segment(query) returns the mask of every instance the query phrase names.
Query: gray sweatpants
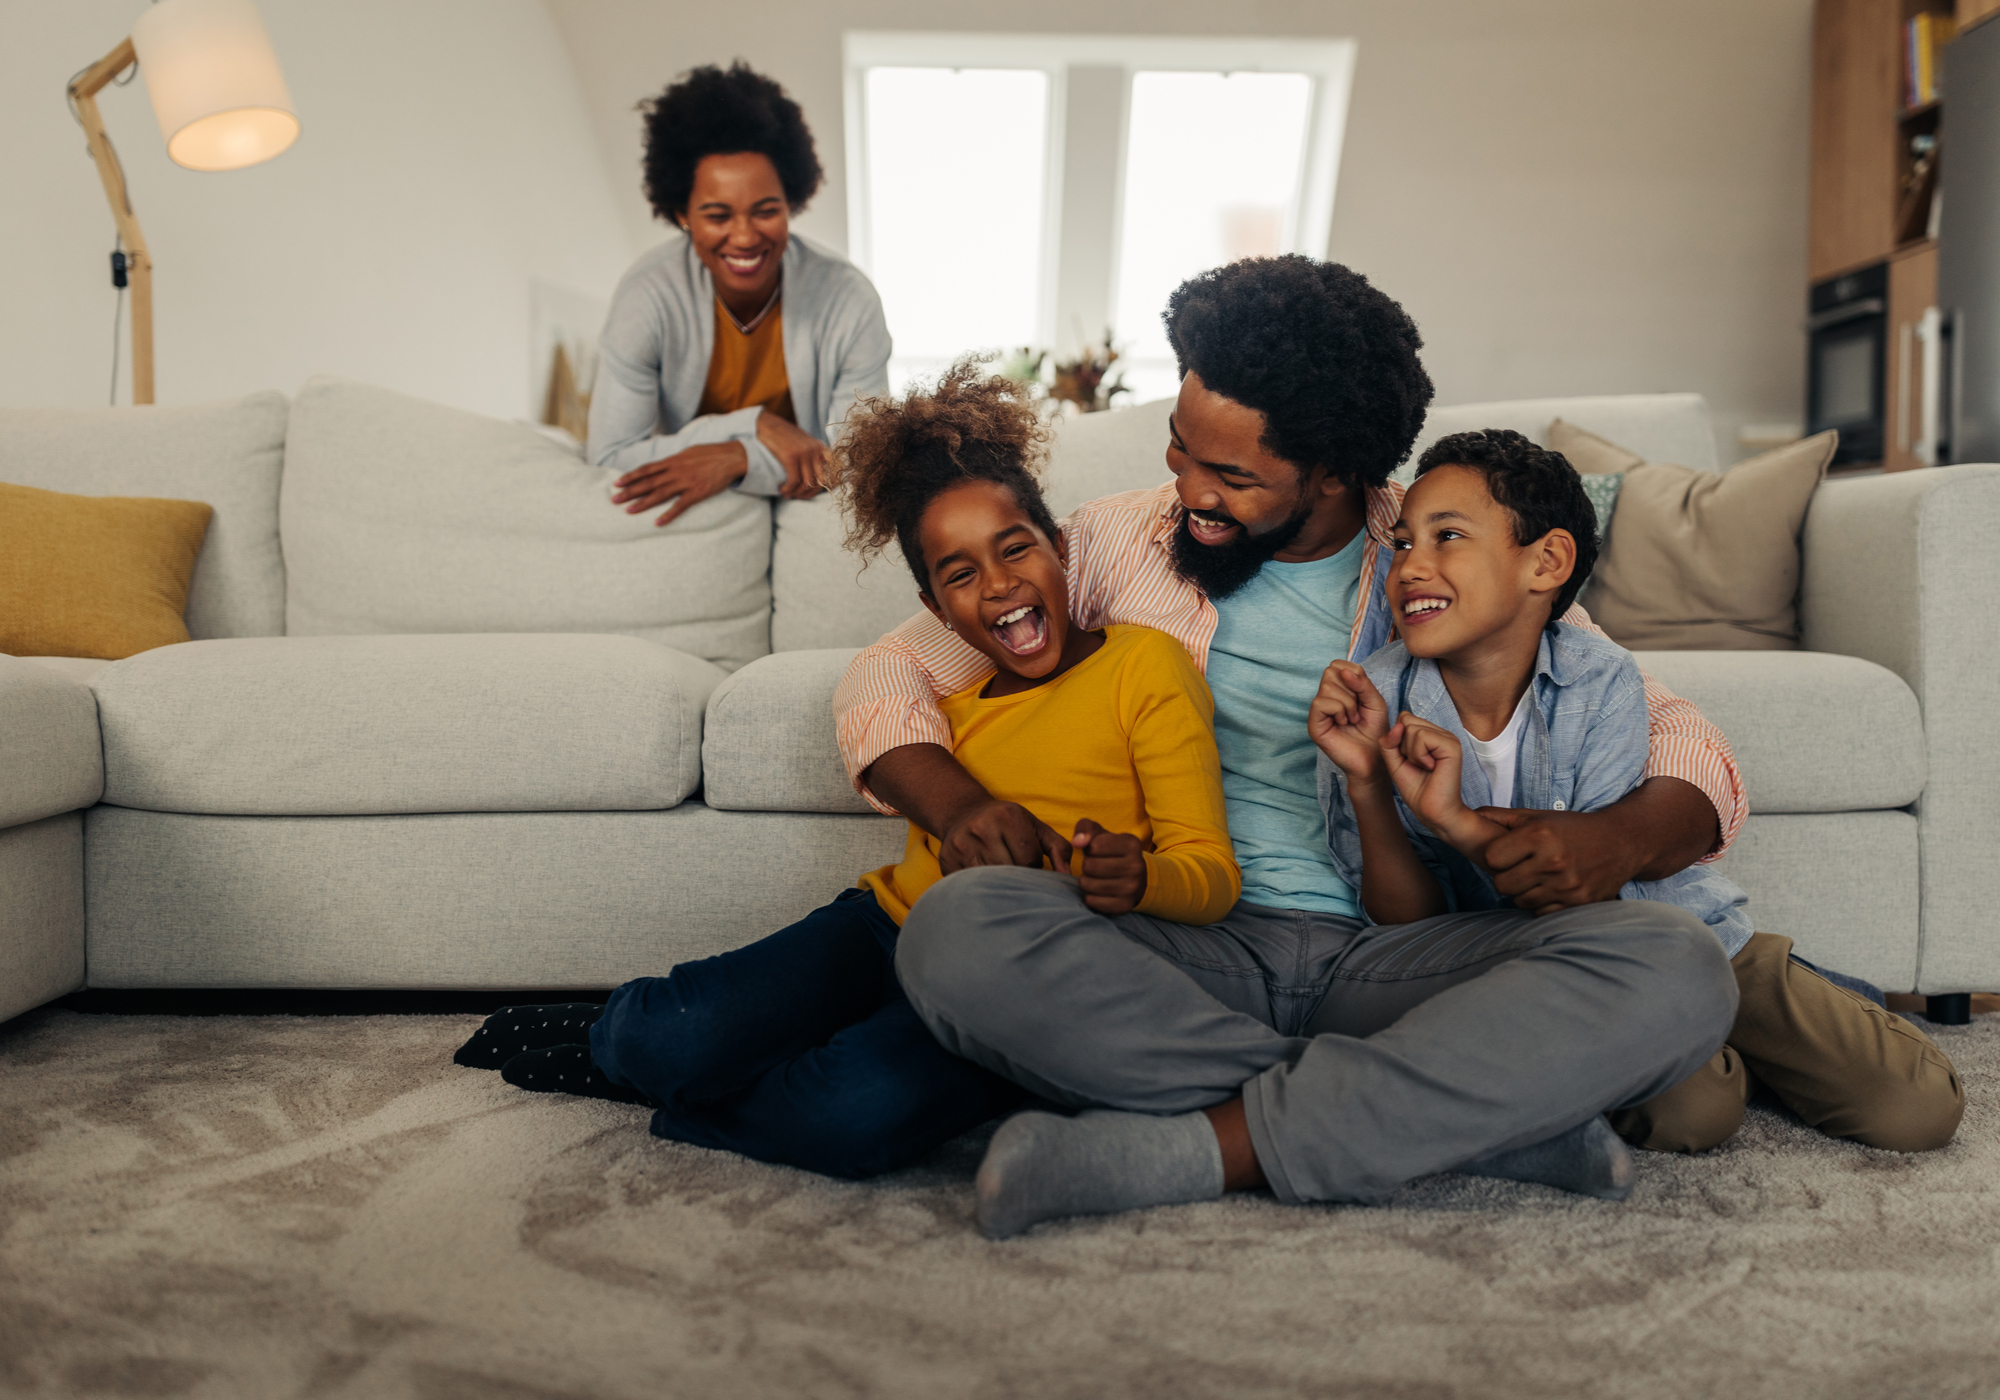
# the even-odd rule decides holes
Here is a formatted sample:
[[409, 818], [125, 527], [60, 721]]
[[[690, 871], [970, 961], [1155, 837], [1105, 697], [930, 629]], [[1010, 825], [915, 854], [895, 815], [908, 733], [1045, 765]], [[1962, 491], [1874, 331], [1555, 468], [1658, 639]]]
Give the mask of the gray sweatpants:
[[1069, 875], [987, 866], [954, 873], [923, 894], [901, 929], [896, 966], [908, 998], [944, 1046], [1059, 1104], [1181, 1114], [1242, 1096], [1259, 1164], [1281, 1200], [1379, 1202], [1407, 1180], [1559, 1134], [1605, 1110], [1639, 1103], [1672, 1087], [1707, 1062], [1731, 1031], [1738, 991], [1717, 938], [1688, 911], [1652, 902], [1606, 902], [1536, 918], [1514, 910], [1447, 915], [1406, 925], [1370, 927], [1350, 918], [1240, 903], [1221, 922], [1196, 928], [1138, 914], [1107, 918], [1088, 909]]

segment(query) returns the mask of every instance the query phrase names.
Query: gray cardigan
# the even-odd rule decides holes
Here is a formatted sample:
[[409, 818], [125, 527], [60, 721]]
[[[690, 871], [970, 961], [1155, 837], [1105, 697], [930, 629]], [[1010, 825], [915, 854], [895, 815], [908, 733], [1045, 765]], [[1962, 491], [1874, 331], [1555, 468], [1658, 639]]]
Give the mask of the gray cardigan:
[[[696, 445], [740, 440], [749, 451], [749, 470], [736, 489], [759, 496], [776, 496], [784, 481], [783, 467], [756, 437], [757, 406], [722, 415], [695, 416], [706, 382], [713, 343], [716, 294], [710, 276], [685, 235], [676, 231], [666, 242], [639, 257], [616, 289], [599, 345], [599, 365], [592, 396], [587, 454], [592, 463], [622, 473]], [[891, 344], [878, 295], [865, 275], [845, 259], [792, 233], [782, 262], [784, 358], [798, 427], [827, 443], [858, 397], [887, 394]]]

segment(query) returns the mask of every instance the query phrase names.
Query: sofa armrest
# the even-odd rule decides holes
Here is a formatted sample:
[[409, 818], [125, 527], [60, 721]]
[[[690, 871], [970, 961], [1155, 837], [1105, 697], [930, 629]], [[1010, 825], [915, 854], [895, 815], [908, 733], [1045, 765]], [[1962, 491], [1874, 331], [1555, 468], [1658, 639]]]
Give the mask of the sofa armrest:
[[1814, 496], [1804, 529], [1800, 608], [1804, 647], [1872, 660], [1903, 677], [1922, 705], [1929, 778], [1915, 809], [1921, 821], [1921, 936], [1917, 991], [1934, 994], [2000, 989], [2000, 937], [1994, 936], [1990, 872], [2000, 829], [2000, 730], [1991, 723], [1995, 698], [2000, 695], [2000, 634], [1993, 622], [2000, 605], [2000, 559], [1992, 545], [2000, 535], [2000, 464], [1972, 464], [1826, 482]]
[[0, 829], [93, 805], [103, 795], [104, 771], [96, 702], [90, 686], [38, 663], [0, 654]]
[[102, 794], [104, 773], [96, 702], [89, 686], [50, 667], [0, 654], [0, 1021], [83, 986], [86, 962], [82, 822], [77, 810], [95, 804]]

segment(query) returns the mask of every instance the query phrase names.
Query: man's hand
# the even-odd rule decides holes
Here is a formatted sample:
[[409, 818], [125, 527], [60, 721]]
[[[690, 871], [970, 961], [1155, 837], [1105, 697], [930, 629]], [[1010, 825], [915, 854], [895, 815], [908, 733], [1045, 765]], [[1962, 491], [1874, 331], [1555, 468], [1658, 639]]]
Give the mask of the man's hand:
[[939, 864], [944, 875], [972, 866], [1009, 865], [1039, 868], [1045, 855], [1056, 871], [1068, 872], [1071, 858], [1071, 844], [1022, 805], [990, 798], [957, 812], [940, 835]]
[[1384, 755], [1379, 742], [1391, 726], [1386, 702], [1360, 665], [1338, 658], [1327, 666], [1308, 713], [1308, 734], [1316, 746], [1349, 778], [1351, 784], [1370, 784], [1385, 776]]
[[694, 504], [722, 492], [743, 478], [748, 469], [748, 452], [741, 442], [699, 445], [642, 466], [618, 478], [612, 503], [625, 505], [628, 513], [641, 513], [668, 501], [667, 508], [655, 523], [665, 527]]
[[826, 445], [795, 425], [766, 409], [759, 414], [756, 429], [758, 440], [772, 452], [784, 469], [786, 480], [779, 494], [786, 499], [809, 499], [821, 493], [826, 487], [829, 464], [829, 451]]
[[971, 866], [1012, 865], [1039, 869], [1045, 856], [1059, 872], [1070, 869], [1071, 844], [1021, 805], [994, 799], [942, 745], [919, 743], [893, 748], [876, 759], [862, 776], [874, 793], [938, 840], [940, 869], [947, 875]]
[[1098, 822], [1085, 818], [1075, 826], [1074, 847], [1084, 852], [1080, 880], [1087, 906], [1102, 915], [1113, 916], [1131, 912], [1143, 898], [1147, 882], [1144, 853], [1154, 849], [1153, 843], [1129, 834], [1106, 831]]
[[1655, 776], [1611, 807], [1588, 813], [1484, 808], [1478, 813], [1508, 830], [1486, 847], [1485, 861], [1501, 894], [1536, 914], [1617, 898], [1626, 881], [1662, 879], [1690, 865], [1714, 848], [1720, 828], [1714, 807], [1697, 787], [1678, 779]]

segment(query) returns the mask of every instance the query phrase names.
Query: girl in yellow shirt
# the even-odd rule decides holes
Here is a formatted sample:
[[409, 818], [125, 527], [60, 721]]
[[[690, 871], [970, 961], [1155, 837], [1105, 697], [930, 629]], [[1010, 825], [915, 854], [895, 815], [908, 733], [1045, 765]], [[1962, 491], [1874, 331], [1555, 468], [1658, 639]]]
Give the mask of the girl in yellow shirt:
[[[1090, 633], [1070, 626], [1062, 538], [1035, 480], [1046, 435], [1019, 385], [983, 377], [968, 363], [900, 405], [873, 400], [858, 413], [840, 458], [855, 547], [876, 553], [895, 540], [917, 579], [923, 604], [995, 663], [995, 672], [944, 702], [957, 758], [991, 794], [1024, 807], [1036, 819], [1046, 857], [1079, 879], [1089, 906], [1109, 915], [1137, 910], [1181, 923], [1212, 923], [1236, 903], [1241, 881], [1227, 834], [1209, 691], [1184, 647], [1163, 632], [1121, 625]], [[845, 1177], [864, 1177], [910, 1164], [953, 1136], [1017, 1106], [1022, 1090], [939, 1046], [904, 997], [894, 971], [895, 938], [910, 908], [942, 875], [938, 838], [912, 823], [902, 862], [869, 873], [831, 903], [756, 944], [618, 987], [605, 1007], [505, 1008], [459, 1051], [459, 1063], [495, 1068], [523, 1089], [578, 1092], [655, 1105], [654, 1134]]]

